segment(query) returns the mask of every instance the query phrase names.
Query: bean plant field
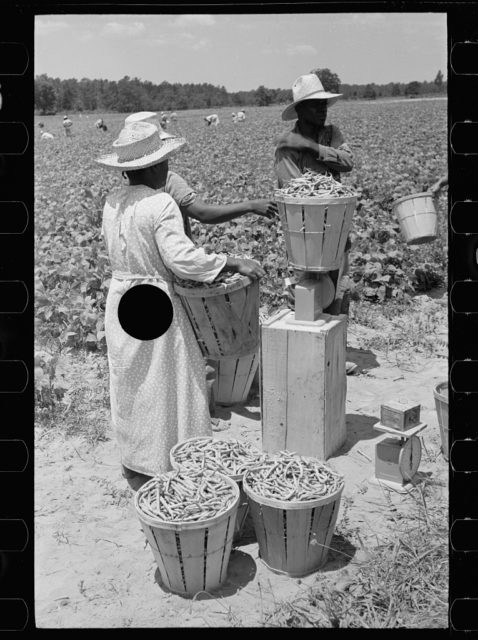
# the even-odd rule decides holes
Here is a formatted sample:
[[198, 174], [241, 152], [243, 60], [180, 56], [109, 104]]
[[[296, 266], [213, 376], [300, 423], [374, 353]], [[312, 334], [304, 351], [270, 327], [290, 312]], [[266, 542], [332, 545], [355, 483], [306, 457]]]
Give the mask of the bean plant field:
[[[398, 301], [406, 302], [411, 295], [445, 284], [447, 257], [447, 221], [442, 194], [439, 241], [411, 249], [402, 240], [397, 220], [391, 214], [391, 204], [398, 197], [425, 190], [447, 170], [447, 112], [445, 100], [414, 101], [404, 100], [395, 102], [358, 102], [338, 103], [329, 110], [328, 121], [339, 126], [355, 154], [355, 168], [350, 174], [343, 174], [343, 182], [356, 190], [359, 196], [353, 227], [350, 275], [353, 283], [353, 299], [385, 307]], [[36, 139], [35, 166], [36, 282], [36, 337], [44, 345], [52, 342], [65, 347], [86, 347], [91, 350], [105, 350], [104, 307], [111, 273], [103, 241], [100, 235], [103, 202], [107, 192], [122, 182], [119, 173], [101, 167], [94, 162], [95, 157], [109, 151], [126, 115], [102, 115], [109, 127], [106, 133], [94, 128], [95, 115], [74, 114], [73, 137], [67, 139], [61, 126], [62, 115], [38, 118], [55, 137], [52, 141]], [[273, 170], [274, 142], [278, 135], [290, 128], [291, 124], [280, 120], [280, 107], [248, 108], [246, 122], [233, 124], [229, 110], [219, 110], [220, 125], [206, 128], [201, 111], [180, 111], [177, 123], [169, 125], [169, 131], [183, 135], [189, 143], [170, 161], [170, 169], [184, 177], [203, 199], [211, 203], [230, 202], [259, 198], [272, 198], [276, 184]], [[260, 261], [267, 273], [261, 284], [261, 305], [263, 314], [270, 314], [284, 303], [283, 280], [289, 271], [280, 223], [250, 215], [215, 227], [193, 223], [193, 233], [198, 244], [212, 250], [251, 257]]]

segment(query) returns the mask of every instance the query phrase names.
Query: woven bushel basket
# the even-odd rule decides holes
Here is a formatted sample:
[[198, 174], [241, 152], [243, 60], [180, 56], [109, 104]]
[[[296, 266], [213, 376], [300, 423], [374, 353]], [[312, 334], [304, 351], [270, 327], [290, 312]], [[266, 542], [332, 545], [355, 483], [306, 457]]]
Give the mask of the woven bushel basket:
[[229, 406], [238, 403], [242, 403], [246, 401], [250, 391], [251, 386], [259, 364], [259, 349], [249, 354], [236, 359], [230, 359], [218, 360], [216, 368], [216, 377], [213, 386], [215, 403], [220, 405]]
[[259, 342], [259, 282], [242, 275], [232, 282], [200, 287], [188, 288], [175, 283], [174, 288], [180, 297], [190, 320], [195, 334], [204, 357], [216, 360], [228, 358], [236, 358], [253, 353], [257, 349]]
[[[214, 517], [195, 522], [166, 522], [159, 519], [154, 519], [141, 512], [138, 506], [136, 493], [134, 503], [143, 530], [153, 553], [163, 584], [172, 592], [183, 595], [192, 596], [200, 591], [211, 591], [220, 587], [226, 578], [239, 500], [239, 490], [235, 481], [219, 473], [232, 486], [236, 499], [228, 509]], [[154, 483], [154, 478], [147, 482]], [[175, 472], [168, 472], [165, 476]]]
[[321, 197], [314, 196], [299, 198], [276, 194], [275, 196], [285, 240], [287, 253], [290, 266], [302, 270], [314, 272], [326, 272], [339, 269], [344, 252], [345, 246], [352, 222], [357, 200], [357, 196]]
[[282, 501], [261, 496], [256, 493], [247, 485], [247, 472], [244, 477], [243, 488], [249, 499], [249, 504], [259, 548], [259, 554], [262, 561], [273, 572], [294, 577], [302, 577], [320, 569], [326, 562], [338, 515], [343, 486], [334, 493], [317, 499], [306, 501]]
[[[245, 522], [249, 511], [249, 503], [248, 498], [243, 489], [243, 474], [238, 475], [228, 475], [227, 477], [235, 482], [239, 490], [239, 500], [238, 504], [234, 530], [233, 541], [236, 542], [240, 540], [242, 536]], [[187, 468], [183, 467], [176, 459], [176, 450], [186, 442], [190, 442], [199, 441], [205, 439], [210, 439], [207, 437], [197, 437], [195, 438], [191, 438], [175, 445], [170, 451], [170, 460], [172, 468], [177, 470], [182, 469], [187, 473]]]

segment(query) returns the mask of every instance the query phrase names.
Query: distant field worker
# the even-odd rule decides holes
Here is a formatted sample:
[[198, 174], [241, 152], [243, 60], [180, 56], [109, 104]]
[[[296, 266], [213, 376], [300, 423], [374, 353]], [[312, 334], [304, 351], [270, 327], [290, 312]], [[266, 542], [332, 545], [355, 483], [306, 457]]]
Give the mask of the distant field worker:
[[99, 130], [104, 131], [104, 132], [108, 130], [107, 127], [102, 118], [99, 118], [95, 123], [95, 127]]
[[[190, 322], [173, 285], [174, 276], [204, 283], [212, 283], [222, 271], [237, 272], [255, 279], [266, 275], [259, 262], [235, 258], [197, 248], [184, 232], [180, 210], [172, 198], [163, 189], [167, 178], [169, 157], [185, 144], [185, 140], [177, 137], [162, 138], [156, 126], [151, 123], [138, 121], [125, 126], [113, 144], [113, 152], [96, 159], [100, 164], [126, 174], [129, 182], [108, 194], [104, 205], [102, 229], [112, 270], [112, 276], [106, 302], [105, 326], [110, 383], [111, 418], [118, 440], [124, 476], [134, 491], [152, 477], [170, 469], [169, 451], [178, 442], [194, 436], [212, 436], [211, 419], [208, 409], [204, 361]], [[167, 331], [157, 338], [149, 340], [136, 339], [123, 330], [118, 318], [118, 307], [125, 293], [139, 284], [150, 284], [167, 293], [173, 307], [172, 321]]]
[[[190, 218], [205, 224], [216, 224], [226, 222], [251, 213], [269, 219], [277, 219], [277, 207], [275, 202], [265, 199], [249, 200], [237, 203], [227, 204], [209, 204], [203, 201], [192, 187], [178, 174], [169, 170], [169, 164], [165, 182], [160, 188], [172, 197], [180, 209], [183, 219], [184, 230], [189, 239], [193, 239], [190, 223]], [[160, 127], [157, 113], [145, 111], [132, 114], [125, 119], [125, 124], [141, 121], [152, 123], [159, 127], [161, 139], [175, 138], [172, 134], [162, 131]], [[212, 387], [215, 377], [214, 370], [211, 362], [206, 366], [211, 416], [214, 416], [214, 400], [212, 396]]]
[[63, 121], [62, 124], [64, 128], [66, 137], [70, 137], [72, 134], [72, 128], [73, 122], [66, 115], [63, 117]]
[[174, 113], [171, 113], [170, 117], [170, 121], [172, 122], [176, 122], [178, 118], [178, 117], [176, 113], [177, 112], [172, 112]]
[[211, 114], [211, 115], [204, 117], [205, 123], [206, 121], [207, 126], [212, 126], [210, 125], [216, 126], [220, 123], [219, 118], [217, 114]]
[[246, 116], [245, 114], [245, 110], [240, 110], [242, 111], [237, 112], [236, 117], [236, 121], [239, 122], [245, 121]]
[[160, 121], [161, 127], [166, 130], [168, 123], [169, 125], [169, 121], [167, 113], [163, 112], [161, 112]]
[[[329, 172], [336, 180], [340, 181], [340, 174], [353, 170], [353, 154], [338, 127], [332, 124], [325, 125], [328, 108], [334, 104], [342, 94], [338, 94], [325, 91], [319, 77], [314, 73], [303, 75], [296, 79], [292, 87], [293, 101], [282, 113], [282, 121], [297, 120], [291, 131], [278, 138], [275, 154], [274, 168], [278, 181], [279, 188], [283, 187], [290, 179], [300, 177], [307, 169], [322, 174]], [[348, 237], [341, 269], [328, 272], [336, 289], [335, 299], [325, 312], [333, 315], [348, 314], [350, 298], [348, 278], [348, 254], [351, 244]], [[312, 273], [305, 273], [297, 271], [295, 275], [298, 280], [317, 277]], [[354, 373], [358, 368], [352, 363], [347, 363], [347, 373]]]

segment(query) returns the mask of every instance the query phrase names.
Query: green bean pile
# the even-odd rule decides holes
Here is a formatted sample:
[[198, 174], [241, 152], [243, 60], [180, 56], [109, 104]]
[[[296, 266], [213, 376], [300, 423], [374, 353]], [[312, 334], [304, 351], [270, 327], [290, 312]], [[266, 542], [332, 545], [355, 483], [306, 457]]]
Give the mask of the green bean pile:
[[216, 471], [228, 476], [235, 476], [242, 475], [248, 470], [262, 463], [266, 456], [251, 444], [235, 439], [222, 439], [205, 437], [186, 441], [175, 446], [171, 452], [171, 462], [185, 470], [190, 471], [204, 470], [209, 471]]
[[231, 507], [235, 499], [234, 487], [217, 473], [206, 472], [188, 473], [178, 470], [157, 476], [143, 485], [138, 491], [136, 496], [137, 506], [141, 513], [154, 519], [166, 522], [189, 522], [200, 521], [217, 516]]
[[343, 487], [344, 481], [342, 476], [333, 471], [323, 463], [317, 460], [303, 457], [288, 451], [282, 451], [266, 458], [261, 465], [248, 471], [244, 478], [244, 485], [250, 488], [255, 493], [261, 496], [282, 501], [306, 501], [324, 497], [333, 493]]
[[240, 280], [243, 276], [238, 273], [231, 274], [226, 272], [220, 272], [214, 281], [209, 283], [196, 281], [188, 279], [183, 279], [176, 276], [174, 281], [180, 286], [186, 288], [199, 288], [197, 287], [205, 288], [214, 287], [220, 284], [230, 284]]
[[282, 188], [275, 191], [275, 195], [301, 198], [312, 197], [335, 197], [352, 196], [356, 195], [353, 189], [337, 181], [329, 174], [320, 174], [307, 169], [303, 175], [292, 179]]

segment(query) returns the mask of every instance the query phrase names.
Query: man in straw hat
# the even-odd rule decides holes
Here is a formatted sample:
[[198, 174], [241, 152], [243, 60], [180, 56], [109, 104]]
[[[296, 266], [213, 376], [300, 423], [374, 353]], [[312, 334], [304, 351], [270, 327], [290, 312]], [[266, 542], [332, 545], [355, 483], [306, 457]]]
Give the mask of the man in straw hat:
[[[308, 170], [321, 174], [330, 173], [334, 179], [340, 181], [340, 174], [351, 171], [353, 167], [353, 154], [338, 127], [331, 124], [325, 125], [328, 108], [334, 104], [342, 94], [332, 93], [325, 90], [318, 76], [314, 72], [297, 77], [292, 87], [293, 101], [281, 114], [284, 121], [296, 120], [294, 129], [278, 138], [275, 156], [274, 167], [280, 189], [293, 178], [299, 177]], [[342, 313], [348, 314], [349, 297], [348, 284], [348, 254], [351, 244], [347, 238], [343, 263], [340, 270], [329, 272], [336, 291], [334, 301], [324, 312], [334, 315]], [[358, 366], [347, 361], [346, 372], [350, 374], [358, 372]], [[296, 272], [296, 280], [315, 277], [313, 273]], [[293, 305], [293, 292], [290, 301]]]
[[[124, 184], [107, 196], [104, 207], [102, 228], [112, 269], [112, 277], [106, 303], [105, 326], [109, 368], [112, 423], [117, 435], [124, 475], [133, 489], [137, 489], [151, 477], [169, 469], [169, 451], [177, 442], [190, 437], [212, 435], [211, 420], [208, 409], [204, 363], [200, 349], [183, 306], [173, 287], [173, 276], [211, 284], [222, 271], [238, 272], [255, 279], [264, 276], [264, 270], [256, 261], [232, 258], [223, 254], [207, 253], [201, 248], [197, 248], [185, 234], [180, 211], [171, 196], [161, 190], [168, 171], [168, 158], [186, 143], [183, 138], [162, 138], [156, 126], [146, 122], [134, 122], [124, 127], [113, 144], [113, 152], [96, 159], [101, 165], [126, 174], [129, 184]], [[125, 293], [138, 284], [150, 284], [164, 291], [171, 301], [173, 313], [170, 327], [158, 338], [142, 340], [133, 337], [123, 329], [118, 316], [119, 305]]]
[[[236, 203], [226, 204], [210, 204], [201, 199], [193, 188], [178, 174], [168, 170], [165, 183], [161, 188], [173, 198], [179, 207], [182, 214], [185, 232], [189, 238], [193, 239], [190, 222], [190, 218], [205, 224], [216, 224], [226, 222], [245, 215], [252, 213], [267, 219], [277, 219], [277, 206], [275, 202], [265, 199], [248, 200]], [[158, 113], [150, 111], [142, 111], [126, 116], [125, 125], [134, 122], [150, 122], [157, 126], [163, 139], [174, 138], [175, 136], [163, 130], [160, 123]], [[214, 382], [216, 377], [214, 361], [208, 360], [206, 364], [206, 374], [208, 389], [210, 416], [215, 414], [215, 403], [213, 391]]]

